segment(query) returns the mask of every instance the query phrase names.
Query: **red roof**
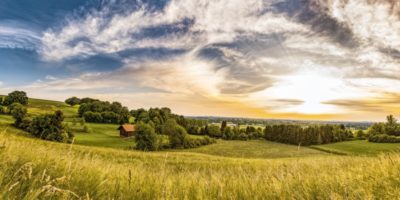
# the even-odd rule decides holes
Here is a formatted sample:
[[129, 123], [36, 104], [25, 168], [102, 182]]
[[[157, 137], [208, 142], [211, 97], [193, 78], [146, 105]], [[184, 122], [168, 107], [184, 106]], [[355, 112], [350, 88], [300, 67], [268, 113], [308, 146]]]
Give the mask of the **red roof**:
[[123, 124], [125, 125], [121, 125], [119, 128], [119, 130], [124, 129], [125, 132], [134, 132], [135, 130], [135, 125], [129, 124]]

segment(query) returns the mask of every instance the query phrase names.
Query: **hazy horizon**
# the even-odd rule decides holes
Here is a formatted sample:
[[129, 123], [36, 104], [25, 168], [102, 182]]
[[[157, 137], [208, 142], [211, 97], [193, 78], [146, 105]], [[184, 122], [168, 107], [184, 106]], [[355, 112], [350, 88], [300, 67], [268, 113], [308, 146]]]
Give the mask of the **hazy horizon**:
[[357, 121], [383, 121], [386, 115], [400, 113], [400, 3], [392, 0], [367, 0], [353, 1], [331, 0], [205, 0], [193, 1], [181, 0], [145, 1], [123, 0], [58, 0], [24, 1], [2, 0], [0, 6], [0, 94], [6, 94], [14, 90], [25, 90], [30, 97], [62, 101], [71, 96], [97, 98], [110, 101], [118, 101], [131, 108], [169, 107], [177, 113], [189, 116], [217, 116], [274, 119]]

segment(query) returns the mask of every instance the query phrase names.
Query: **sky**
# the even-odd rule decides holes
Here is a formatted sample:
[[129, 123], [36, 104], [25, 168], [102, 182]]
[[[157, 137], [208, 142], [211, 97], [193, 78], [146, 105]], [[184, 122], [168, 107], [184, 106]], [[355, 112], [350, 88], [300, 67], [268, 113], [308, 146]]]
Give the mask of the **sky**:
[[6, 94], [14, 90], [25, 90], [30, 97], [46, 99], [63, 100], [72, 96], [97, 98], [110, 101], [119, 101], [130, 108], [169, 107], [176, 113], [192, 116], [219, 116], [288, 119], [336, 120], [357, 121], [379, 121], [389, 114], [400, 114], [400, 1], [392, 0], [166, 0], [0, 0], [0, 94]]

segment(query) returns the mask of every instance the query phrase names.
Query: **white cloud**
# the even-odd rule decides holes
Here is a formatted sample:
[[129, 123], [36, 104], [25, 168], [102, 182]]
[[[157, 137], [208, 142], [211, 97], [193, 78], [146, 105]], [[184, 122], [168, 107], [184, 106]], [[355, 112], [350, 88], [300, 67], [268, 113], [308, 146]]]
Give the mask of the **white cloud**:
[[[307, 31], [302, 25], [292, 22], [287, 19], [282, 15], [262, 12], [268, 6], [263, 1], [257, 0], [242, 1], [240, 0], [226, 0], [210, 1], [206, 0], [196, 1], [192, 1], [172, 0], [162, 11], [149, 11], [144, 6], [128, 14], [115, 14], [110, 18], [108, 14], [113, 14], [107, 7], [100, 11], [94, 11], [89, 14], [83, 19], [75, 18], [68, 21], [67, 25], [60, 30], [49, 30], [45, 32], [42, 40], [44, 45], [41, 52], [44, 59], [49, 60], [60, 60], [76, 56], [88, 56], [100, 53], [113, 53], [132, 48], [157, 47], [192, 49], [214, 43], [225, 42], [232, 42], [237, 36], [246, 32], [253, 33], [266, 34], [280, 32], [302, 32]], [[192, 19], [194, 24], [190, 25], [189, 31], [185, 33], [176, 33], [168, 34], [159, 38], [138, 38], [134, 36], [145, 28], [180, 23], [185, 19]]]
[[0, 48], [11, 48], [30, 49], [34, 50], [40, 46], [41, 39], [39, 34], [35, 32], [28, 29], [28, 27], [19, 27], [13, 26], [9, 24], [0, 24]]

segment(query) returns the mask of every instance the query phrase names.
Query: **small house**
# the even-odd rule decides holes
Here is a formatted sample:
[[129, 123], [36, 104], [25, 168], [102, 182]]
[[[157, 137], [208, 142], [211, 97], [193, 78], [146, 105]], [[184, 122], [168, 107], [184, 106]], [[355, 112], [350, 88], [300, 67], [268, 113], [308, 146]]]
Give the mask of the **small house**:
[[125, 125], [121, 125], [118, 129], [120, 132], [120, 137], [129, 137], [133, 136], [135, 129], [135, 125], [129, 124], [123, 124]]

